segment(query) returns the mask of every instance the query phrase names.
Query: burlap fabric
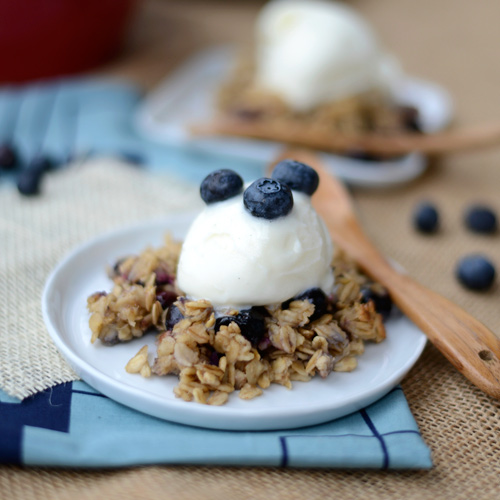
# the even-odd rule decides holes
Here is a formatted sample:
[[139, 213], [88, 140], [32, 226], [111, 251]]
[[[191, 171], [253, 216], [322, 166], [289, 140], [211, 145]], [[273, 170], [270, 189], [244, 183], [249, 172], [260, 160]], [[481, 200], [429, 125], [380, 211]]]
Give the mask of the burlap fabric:
[[[0, 468], [0, 498], [7, 500], [48, 498], [53, 499], [198, 499], [324, 499], [328, 498], [359, 499], [497, 499], [500, 491], [500, 405], [472, 386], [430, 345], [402, 385], [424, 438], [432, 450], [435, 468], [425, 472], [328, 471], [203, 467], [147, 467], [115, 471], [71, 471], [6, 467]], [[500, 153], [452, 156], [430, 170], [428, 175], [404, 188], [382, 192], [355, 192], [362, 223], [376, 243], [420, 281], [456, 301], [498, 333], [500, 329], [499, 288], [486, 295], [463, 291], [453, 279], [454, 263], [459, 256], [470, 251], [482, 251], [488, 254], [500, 269], [500, 235], [482, 238], [467, 233], [461, 223], [461, 212], [469, 200], [486, 200], [500, 212]], [[445, 84], [455, 98], [461, 124], [498, 118], [498, 83], [500, 77], [498, 21], [499, 5], [496, 0], [473, 2], [466, 0], [379, 0], [372, 2], [358, 0], [353, 2], [374, 24], [386, 42], [404, 62], [406, 70]], [[160, 31], [170, 36], [174, 25], [181, 26], [180, 36], [156, 45], [140, 64], [135, 61], [119, 73], [127, 76], [146, 75], [153, 82], [164, 75], [167, 66], [175, 65], [174, 51], [177, 57], [203, 44], [237, 39], [250, 33], [251, 16], [262, 2], [192, 2], [193, 8], [185, 9], [186, 1], [148, 2], [153, 7], [145, 18], [148, 33], [157, 37]], [[438, 235], [426, 239], [413, 233], [408, 220], [414, 202], [425, 197], [433, 199], [440, 205], [444, 228]], [[80, 228], [74, 242], [82, 241], [94, 232], [88, 228]], [[95, 222], [95, 229], [104, 229], [114, 224], [108, 220]], [[12, 225], [2, 206], [2, 228]], [[69, 241], [60, 251], [59, 257], [72, 245]]]
[[[452, 498], [456, 499], [496, 498], [500, 484], [499, 403], [484, 395], [456, 372], [435, 348], [430, 346], [402, 384], [425, 441], [432, 449], [435, 468], [429, 472], [312, 471], [269, 469], [241, 469], [198, 467], [153, 467], [116, 471], [72, 471], [33, 469], [27, 470], [6, 466], [0, 470], [0, 489], [3, 499], [31, 498], [72, 499], [116, 498], [213, 499], [268, 498], [270, 490], [276, 498], [327, 498], [333, 495], [347, 499], [364, 498]], [[19, 392], [15, 385], [40, 379], [45, 370], [49, 380], [71, 380], [73, 376], [48, 339], [39, 316], [39, 291], [45, 274], [74, 244], [110, 227], [199, 203], [196, 188], [167, 178], [152, 180], [140, 172], [106, 162], [51, 175], [46, 186], [46, 196], [39, 200], [21, 200], [12, 189], [4, 188], [1, 195], [2, 230], [10, 238], [2, 238], [3, 265], [1, 299], [9, 308], [2, 307], [2, 323], [11, 326], [10, 338], [1, 342], [2, 381]], [[384, 252], [399, 261], [420, 281], [454, 300], [495, 330], [500, 330], [499, 311], [500, 286], [481, 294], [466, 291], [458, 285], [454, 276], [455, 263], [464, 253], [480, 251], [488, 255], [499, 266], [500, 235], [480, 236], [467, 232], [462, 223], [462, 212], [471, 201], [486, 201], [500, 213], [500, 205], [496, 190], [500, 184], [499, 155], [483, 154], [452, 158], [432, 167], [424, 177], [404, 187], [385, 191], [354, 191], [361, 220], [368, 232]], [[410, 221], [414, 203], [425, 198], [437, 202], [443, 219], [440, 231], [434, 236], [422, 236], [413, 230]], [[13, 368], [9, 357], [16, 357], [23, 373], [6, 377], [5, 367]], [[34, 367], [26, 361], [38, 359]], [[146, 201], [155, 199], [154, 207]]]

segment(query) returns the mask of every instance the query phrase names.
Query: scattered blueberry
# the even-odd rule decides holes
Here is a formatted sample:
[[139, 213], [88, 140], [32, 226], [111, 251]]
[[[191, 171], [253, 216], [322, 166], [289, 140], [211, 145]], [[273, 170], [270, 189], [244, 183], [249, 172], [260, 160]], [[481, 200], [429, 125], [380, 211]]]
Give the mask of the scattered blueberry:
[[369, 286], [361, 288], [361, 303], [366, 303], [371, 300], [374, 302], [375, 310], [382, 315], [383, 319], [387, 320], [391, 312], [393, 304], [390, 296], [387, 292], [381, 293], [377, 293], [371, 288]]
[[249, 212], [254, 216], [270, 220], [285, 216], [293, 209], [293, 196], [291, 191], [287, 185], [281, 183], [276, 180], [267, 178], [260, 178], [252, 183], [244, 192], [243, 197], [244, 205]]
[[242, 335], [254, 345], [257, 345], [264, 335], [266, 331], [264, 315], [262, 308], [256, 307], [252, 307], [251, 309], [243, 310], [239, 312], [236, 316], [224, 316], [216, 319], [215, 328], [215, 333], [219, 330], [221, 326], [228, 326], [231, 322], [235, 322], [239, 327]]
[[147, 162], [146, 161], [143, 155], [140, 153], [133, 151], [121, 151], [118, 155], [118, 157], [122, 159], [124, 161], [132, 165], [136, 165], [138, 166], [143, 165]]
[[33, 196], [39, 194], [41, 182], [44, 172], [38, 169], [29, 169], [21, 171], [17, 179], [17, 186], [18, 190], [22, 195], [29, 196]]
[[482, 205], [473, 205], [467, 210], [464, 218], [466, 227], [472, 231], [478, 233], [489, 234], [494, 233], [497, 229], [497, 218], [495, 213], [489, 207]]
[[243, 187], [243, 179], [235, 172], [228, 169], [222, 169], [210, 173], [202, 182], [200, 188], [200, 194], [205, 203], [209, 204], [226, 200], [240, 193]]
[[0, 170], [11, 170], [16, 168], [19, 164], [18, 154], [12, 145], [6, 143], [0, 145]]
[[481, 255], [469, 255], [460, 260], [456, 269], [456, 274], [459, 281], [467, 288], [473, 290], [486, 290], [491, 287], [494, 281], [496, 272], [492, 263], [485, 257]]
[[39, 170], [43, 172], [48, 172], [54, 169], [56, 162], [51, 158], [47, 156], [40, 155], [33, 158], [30, 162], [28, 166], [29, 170]]
[[291, 159], [285, 159], [276, 165], [272, 173], [272, 178], [283, 184], [286, 184], [290, 189], [306, 193], [306, 194], [311, 195], [315, 192], [319, 184], [319, 177], [317, 173], [314, 169], [307, 165]]
[[177, 323], [181, 321], [184, 317], [177, 306], [173, 304], [168, 308], [165, 324], [166, 329], [171, 331]]
[[439, 221], [439, 215], [437, 210], [435, 206], [428, 202], [423, 202], [418, 205], [413, 215], [413, 219], [415, 227], [418, 231], [425, 233], [431, 233], [436, 231], [438, 227]]
[[327, 298], [324, 292], [319, 288], [315, 287], [307, 290], [293, 299], [298, 300], [307, 300], [312, 303], [315, 307], [314, 313], [308, 320], [313, 321], [323, 316], [326, 312], [328, 303]]

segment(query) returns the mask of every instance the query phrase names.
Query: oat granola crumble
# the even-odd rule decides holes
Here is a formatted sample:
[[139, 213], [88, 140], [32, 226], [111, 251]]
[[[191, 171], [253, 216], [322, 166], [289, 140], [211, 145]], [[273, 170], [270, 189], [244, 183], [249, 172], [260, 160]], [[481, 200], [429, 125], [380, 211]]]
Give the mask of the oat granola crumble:
[[[189, 300], [176, 288], [175, 273], [181, 245], [167, 236], [164, 246], [156, 249], [148, 248], [139, 255], [120, 259], [108, 273], [114, 284], [111, 292], [97, 292], [88, 297], [89, 325], [92, 332], [91, 342], [98, 340], [108, 345], [129, 341], [150, 332], [157, 334], [157, 353], [152, 367], [148, 362], [148, 347], [142, 347], [126, 366], [126, 371], [148, 377], [153, 374], [158, 376], [175, 375], [180, 380], [173, 393], [184, 400], [213, 405], [226, 404], [230, 393], [237, 391], [240, 399], [254, 399], [273, 383], [279, 384], [291, 389], [294, 381], [307, 382], [317, 375], [324, 378], [334, 371], [352, 371], [357, 365], [356, 357], [363, 354], [365, 341], [381, 342], [385, 337], [385, 330], [381, 315], [376, 311], [373, 301], [361, 303], [361, 289], [368, 286], [381, 291], [380, 286], [369, 281], [344, 254], [337, 253], [332, 263], [336, 282], [335, 294], [328, 298], [326, 312], [318, 317], [314, 317], [315, 305], [307, 300], [293, 300], [262, 308], [266, 333], [259, 339], [245, 337], [236, 322], [230, 320], [240, 312], [229, 311], [229, 320], [218, 325], [214, 308], [208, 300]], [[167, 318], [175, 308], [179, 320], [172, 325]]]
[[281, 128], [288, 129], [294, 126], [304, 126], [319, 132], [330, 132], [353, 135], [374, 132], [386, 134], [395, 134], [407, 130], [411, 125], [408, 121], [416, 111], [407, 107], [397, 105], [381, 90], [373, 90], [318, 106], [310, 111], [301, 113], [292, 111], [278, 95], [260, 88], [254, 83], [255, 65], [252, 48], [241, 52], [231, 72], [221, 86], [217, 95], [216, 108], [221, 118], [228, 117], [248, 122], [258, 123], [271, 128]]

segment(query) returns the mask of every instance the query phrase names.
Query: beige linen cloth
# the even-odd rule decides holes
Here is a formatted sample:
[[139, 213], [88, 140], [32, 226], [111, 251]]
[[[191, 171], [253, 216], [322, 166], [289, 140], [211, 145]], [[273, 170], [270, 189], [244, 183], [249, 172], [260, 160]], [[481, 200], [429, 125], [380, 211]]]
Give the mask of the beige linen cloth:
[[151, 176], [130, 165], [122, 164], [112, 159], [101, 159], [74, 165], [45, 177], [42, 196], [29, 198], [23, 197], [10, 185], [2, 185], [0, 193], [0, 387], [9, 394], [21, 399], [60, 382], [75, 380], [76, 376], [59, 354], [44, 325], [41, 312], [41, 296], [44, 284], [52, 268], [75, 246], [108, 230], [139, 221], [181, 211], [192, 210], [201, 205], [197, 187], [164, 175]]

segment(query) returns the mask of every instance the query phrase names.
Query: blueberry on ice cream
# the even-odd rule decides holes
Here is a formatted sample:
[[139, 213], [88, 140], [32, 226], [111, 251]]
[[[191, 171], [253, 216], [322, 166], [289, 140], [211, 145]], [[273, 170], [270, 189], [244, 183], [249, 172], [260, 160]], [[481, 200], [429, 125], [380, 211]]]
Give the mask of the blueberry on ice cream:
[[331, 266], [333, 247], [326, 227], [312, 206], [310, 196], [317, 186], [316, 172], [308, 166], [287, 160], [276, 166], [279, 180], [262, 178], [247, 186], [242, 195], [238, 193], [217, 203], [209, 203], [193, 223], [184, 241], [179, 262], [177, 278], [179, 287], [192, 299], [206, 299], [219, 308], [247, 309], [253, 306], [279, 304], [312, 288], [320, 288], [326, 295], [331, 294], [334, 280]]

